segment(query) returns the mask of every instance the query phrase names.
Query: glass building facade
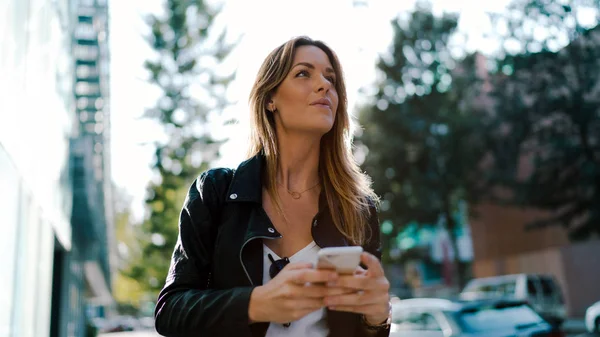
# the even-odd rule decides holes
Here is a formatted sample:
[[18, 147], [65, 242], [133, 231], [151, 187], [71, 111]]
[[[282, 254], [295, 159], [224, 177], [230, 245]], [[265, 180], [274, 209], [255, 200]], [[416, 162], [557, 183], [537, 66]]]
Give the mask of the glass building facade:
[[[111, 311], [89, 309], [112, 307], [111, 289], [112, 219], [110, 174], [108, 90], [107, 10], [105, 1], [47, 0], [0, 0], [0, 271], [0, 336], [12, 337], [65, 336], [84, 336], [89, 315]], [[93, 102], [93, 110], [87, 105], [82, 109], [81, 97], [88, 95]], [[93, 123], [82, 117], [84, 110], [92, 117]], [[88, 68], [81, 69], [82, 58], [87, 62]]]

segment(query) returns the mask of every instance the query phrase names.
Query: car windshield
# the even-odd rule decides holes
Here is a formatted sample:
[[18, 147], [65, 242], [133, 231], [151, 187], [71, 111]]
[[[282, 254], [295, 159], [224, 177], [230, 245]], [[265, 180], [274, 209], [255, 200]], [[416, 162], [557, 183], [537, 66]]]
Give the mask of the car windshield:
[[513, 295], [515, 291], [516, 283], [514, 280], [508, 280], [504, 282], [486, 283], [473, 284], [469, 285], [465, 288], [464, 293], [469, 294], [474, 294], [498, 295], [502, 296]]
[[543, 322], [543, 319], [537, 314], [527, 305], [519, 304], [521, 305], [509, 305], [483, 306], [469, 309], [462, 311], [457, 314], [457, 320], [464, 330], [470, 332], [480, 332], [504, 329], [516, 329], [518, 330], [533, 326]]

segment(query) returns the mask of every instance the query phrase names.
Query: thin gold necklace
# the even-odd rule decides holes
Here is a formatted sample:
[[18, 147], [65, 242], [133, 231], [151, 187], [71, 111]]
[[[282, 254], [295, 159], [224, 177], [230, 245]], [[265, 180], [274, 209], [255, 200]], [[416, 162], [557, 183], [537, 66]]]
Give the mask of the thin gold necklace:
[[[315, 185], [303, 191], [299, 192], [289, 190], [288, 188], [284, 186], [289, 194], [291, 195], [293, 199], [297, 199], [296, 200], [301, 198], [302, 194], [308, 191], [313, 189], [319, 185], [320, 185], [320, 182], [318, 182]], [[283, 186], [282, 184], [279, 185]]]

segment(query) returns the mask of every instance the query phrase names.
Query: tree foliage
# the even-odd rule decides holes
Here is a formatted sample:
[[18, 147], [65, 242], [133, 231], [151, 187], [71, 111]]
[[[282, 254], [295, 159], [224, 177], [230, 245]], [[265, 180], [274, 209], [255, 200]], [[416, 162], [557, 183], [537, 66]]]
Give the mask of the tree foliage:
[[[113, 278], [113, 282], [112, 286], [114, 299], [117, 303], [117, 309], [120, 314], [137, 314], [141, 304], [145, 299], [146, 294], [142, 285], [134, 279], [129, 276], [131, 266], [130, 263], [140, 257], [140, 244], [138, 240], [139, 231], [133, 220], [130, 206], [131, 199], [124, 190], [114, 187], [115, 192], [115, 223], [116, 259], [116, 272]], [[121, 310], [126, 308], [127, 312]]]
[[152, 15], [147, 19], [152, 31], [148, 41], [155, 53], [145, 66], [149, 73], [149, 82], [160, 89], [162, 94], [155, 107], [148, 110], [145, 117], [155, 120], [163, 126], [166, 141], [156, 143], [155, 160], [152, 166], [157, 178], [149, 184], [146, 202], [149, 214], [142, 226], [142, 257], [132, 268], [129, 276], [141, 282], [146, 290], [155, 293], [161, 288], [166, 277], [173, 248], [177, 242], [179, 214], [189, 185], [200, 172], [208, 168], [210, 161], [217, 159], [219, 146], [223, 140], [216, 140], [210, 131], [216, 116], [228, 103], [225, 96], [226, 88], [235, 75], [220, 67], [234, 45], [228, 43], [226, 30], [217, 31], [214, 25], [219, 9], [202, 0], [165, 0], [165, 14], [161, 16]]
[[[456, 252], [456, 222], [453, 216], [462, 200], [471, 200], [476, 194], [479, 181], [477, 165], [481, 160], [484, 150], [480, 132], [476, 132], [481, 125], [482, 105], [479, 100], [482, 82], [477, 71], [478, 56], [474, 54], [461, 59], [453, 57], [451, 39], [457, 28], [458, 15], [446, 14], [440, 17], [433, 15], [429, 8], [421, 5], [405, 20], [393, 20], [394, 39], [388, 54], [384, 54], [378, 64], [382, 77], [374, 103], [362, 109], [360, 120], [365, 129], [359, 139], [368, 149], [368, 155], [362, 167], [373, 177], [375, 190], [382, 198], [380, 219], [393, 224], [395, 230], [390, 234], [390, 239], [408, 223], [435, 223], [441, 215], [450, 233]], [[460, 284], [465, 277], [461, 268], [456, 281]], [[394, 239], [386, 242], [387, 252], [395, 245]]]
[[509, 27], [502, 38], [505, 56], [498, 61], [499, 72], [494, 75], [492, 96], [495, 102], [495, 118], [489, 127], [489, 142], [494, 161], [489, 179], [490, 185], [506, 187], [511, 192], [499, 199], [508, 204], [532, 207], [548, 211], [547, 218], [528, 224], [529, 229], [557, 225], [565, 226], [574, 240], [586, 239], [594, 233], [600, 234], [600, 74], [597, 70], [600, 66], [600, 27], [584, 23], [581, 19], [584, 11], [597, 17], [600, 4], [598, 0], [573, 1], [566, 3], [537, 0], [520, 0], [513, 2], [505, 15], [493, 17], [495, 24]]

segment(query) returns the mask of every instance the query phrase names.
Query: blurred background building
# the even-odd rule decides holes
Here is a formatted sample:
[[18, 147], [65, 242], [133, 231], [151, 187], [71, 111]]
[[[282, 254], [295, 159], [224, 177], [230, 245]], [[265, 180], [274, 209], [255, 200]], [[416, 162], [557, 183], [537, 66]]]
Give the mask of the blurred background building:
[[2, 225], [0, 235], [0, 268], [3, 272], [0, 278], [0, 336], [85, 336], [90, 318], [107, 315], [112, 305], [111, 286], [113, 225], [109, 152], [108, 70], [109, 60], [107, 48], [108, 30], [106, 1], [32, 1], [11, 0], [0, 3], [0, 71], [2, 75], [0, 109], [0, 221]]
[[600, 297], [600, 289], [598, 285], [600, 278], [600, 270], [595, 256], [600, 256], [600, 243], [597, 239], [578, 243], [569, 242], [566, 230], [560, 227], [552, 227], [530, 231], [523, 230], [528, 223], [548, 216], [538, 210], [484, 204], [477, 207], [480, 215], [471, 220], [474, 253], [473, 270], [473, 277], [487, 277], [521, 273], [553, 275], [561, 286], [568, 315], [575, 317], [583, 317], [586, 309]]
[[[561, 211], [556, 207], [555, 212], [526, 207], [509, 207], [487, 203], [482, 203], [474, 206], [477, 216], [472, 216], [470, 221], [472, 233], [474, 253], [473, 277], [485, 277], [523, 273], [553, 275], [561, 286], [568, 315], [582, 318], [587, 308], [600, 298], [600, 270], [597, 266], [598, 262], [589, 257], [600, 256], [600, 241], [595, 237], [583, 242], [574, 242], [569, 240], [569, 230], [563, 226], [550, 226], [537, 228], [531, 225], [548, 218]], [[600, 26], [596, 26], [557, 52], [543, 52], [521, 57], [522, 64], [529, 65], [536, 58], [544, 60], [551, 64], [560, 64], [559, 57], [582, 45], [596, 46], [600, 38]], [[518, 175], [525, 178], [535, 170], [535, 161], [530, 154], [521, 156], [518, 167]], [[521, 72], [528, 72], [532, 78], [542, 75], [524, 65], [523, 69], [515, 69]], [[560, 65], [570, 71], [575, 73], [575, 69]], [[543, 123], [553, 116], [539, 122]], [[591, 86], [599, 86], [591, 82]]]

